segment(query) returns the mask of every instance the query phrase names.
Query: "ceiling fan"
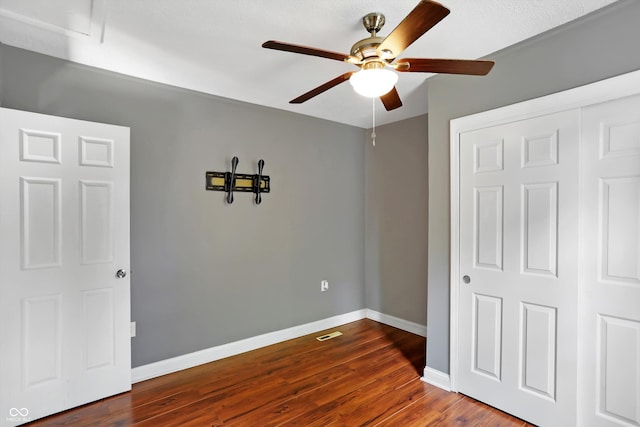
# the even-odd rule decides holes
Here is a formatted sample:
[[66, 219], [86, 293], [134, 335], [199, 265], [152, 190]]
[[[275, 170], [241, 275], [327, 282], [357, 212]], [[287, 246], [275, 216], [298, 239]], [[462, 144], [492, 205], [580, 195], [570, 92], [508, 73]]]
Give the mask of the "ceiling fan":
[[360, 70], [343, 74], [313, 89], [290, 101], [294, 104], [302, 103], [348, 80], [359, 94], [373, 98], [379, 97], [388, 111], [401, 107], [402, 102], [395, 87], [398, 78], [397, 74], [387, 68], [392, 68], [399, 72], [417, 72], [480, 75], [486, 75], [494, 65], [494, 61], [451, 59], [419, 58], [404, 58], [396, 59], [405, 49], [450, 13], [449, 9], [434, 0], [422, 0], [387, 37], [379, 37], [377, 34], [386, 22], [382, 13], [369, 13], [362, 18], [363, 24], [371, 36], [357, 42], [353, 45], [349, 54], [345, 54], [272, 40], [262, 44], [263, 48], [285, 51], [347, 62], [356, 65]]

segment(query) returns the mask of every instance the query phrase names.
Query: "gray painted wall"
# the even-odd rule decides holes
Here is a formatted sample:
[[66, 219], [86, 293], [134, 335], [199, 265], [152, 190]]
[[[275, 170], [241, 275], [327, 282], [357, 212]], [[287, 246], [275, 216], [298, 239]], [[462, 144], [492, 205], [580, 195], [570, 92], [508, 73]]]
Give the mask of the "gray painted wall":
[[[2, 106], [67, 117], [116, 124], [131, 127], [131, 179], [132, 319], [137, 321], [137, 337], [132, 340], [133, 367], [198, 350], [364, 308], [364, 259], [365, 151], [362, 129], [268, 108], [241, 103], [98, 70], [0, 44], [2, 60]], [[237, 194], [233, 205], [225, 205], [223, 192], [205, 192], [204, 174], [206, 170], [227, 171], [234, 154], [239, 157], [238, 173], [255, 173], [258, 159], [266, 160], [264, 173], [271, 176], [272, 193], [264, 195], [261, 206], [253, 205], [251, 194]], [[320, 280], [330, 281], [330, 291], [320, 294]]]
[[427, 265], [428, 173], [427, 114], [376, 128], [377, 139], [375, 148], [370, 141], [371, 130], [365, 131], [366, 155], [366, 201], [365, 266], [366, 304], [368, 308], [423, 325], [427, 325]]
[[3, 45], [4, 44], [0, 43], [0, 106], [2, 106], [3, 96], [3, 47], [2, 49]]
[[449, 236], [450, 226], [449, 197], [449, 123], [451, 119], [572, 88], [635, 70], [640, 69], [640, 52], [637, 44], [640, 39], [640, 0], [624, 0], [575, 22], [499, 52], [488, 58], [496, 60], [496, 65], [488, 77], [439, 76], [428, 80], [429, 126], [429, 207], [428, 286], [428, 322], [427, 365], [442, 372], [449, 372]]

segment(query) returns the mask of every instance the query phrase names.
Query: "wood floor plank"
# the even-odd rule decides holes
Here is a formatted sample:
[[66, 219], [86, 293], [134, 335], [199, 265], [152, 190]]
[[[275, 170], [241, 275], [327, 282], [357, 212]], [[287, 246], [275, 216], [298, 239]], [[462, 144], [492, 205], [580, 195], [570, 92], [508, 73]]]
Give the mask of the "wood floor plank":
[[[425, 365], [425, 338], [366, 319], [316, 333], [135, 384], [130, 392], [115, 396], [31, 423], [31, 427], [72, 425], [78, 427], [125, 426], [148, 427], [166, 426], [195, 427], [205, 426], [228, 427], [304, 426], [309, 427], [378, 425], [398, 427], [452, 426], [533, 427], [522, 421], [460, 394], [446, 392], [421, 381], [420, 374]], [[343, 335], [327, 341], [319, 341], [315, 338], [338, 329]]]
[[[367, 399], [367, 404], [358, 406], [341, 412], [340, 421], [341, 425], [364, 426], [374, 425], [388, 418], [412, 403], [422, 398], [426, 392], [426, 388], [424, 383], [418, 379], [414, 380], [398, 388], [389, 391], [380, 395], [375, 400]], [[375, 411], [370, 410], [373, 406], [377, 405], [379, 401], [384, 401], [384, 406]]]
[[475, 425], [483, 421], [483, 420], [489, 413], [488, 407], [481, 403], [465, 396], [459, 403], [445, 411], [442, 418], [437, 421], [439, 422], [432, 424], [435, 426], [462, 426]]
[[349, 382], [343, 380], [343, 384], [350, 382], [347, 391], [337, 389], [334, 384], [327, 384], [311, 393], [298, 397], [294, 404], [316, 409], [306, 411], [297, 418], [290, 417], [281, 421], [286, 425], [287, 423], [307, 426], [324, 425], [340, 420], [341, 416], [352, 408], [357, 408], [370, 403], [385, 390], [390, 390], [401, 387], [409, 382], [416, 380], [416, 375], [412, 368], [400, 367], [384, 376], [371, 380], [360, 373], [354, 373]]
[[444, 417], [443, 413], [453, 407], [463, 399], [462, 395], [447, 392], [437, 388], [431, 387], [426, 395], [411, 404], [401, 409], [391, 416], [383, 420], [376, 424], [378, 426], [393, 427], [397, 426], [410, 427], [421, 427], [435, 425]]
[[154, 400], [148, 403], [128, 408], [123, 408], [116, 411], [111, 411], [109, 419], [114, 422], [126, 425], [136, 424], [162, 415], [166, 413], [168, 409], [178, 408], [187, 406], [200, 399], [200, 394], [195, 390], [188, 390], [186, 391], [181, 391], [173, 395]]
[[479, 422], [476, 426], [477, 427], [534, 427], [525, 422], [495, 409], [492, 407], [490, 413]]

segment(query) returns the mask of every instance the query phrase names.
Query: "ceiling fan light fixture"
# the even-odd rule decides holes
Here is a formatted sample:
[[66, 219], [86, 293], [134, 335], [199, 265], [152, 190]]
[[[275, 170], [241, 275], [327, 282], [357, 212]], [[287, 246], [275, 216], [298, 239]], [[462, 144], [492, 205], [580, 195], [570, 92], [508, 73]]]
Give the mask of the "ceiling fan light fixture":
[[359, 94], [365, 97], [374, 98], [384, 95], [393, 89], [398, 80], [398, 75], [394, 72], [390, 70], [382, 68], [370, 68], [368, 69], [363, 69], [353, 74], [349, 80], [355, 91]]
[[435, 58], [398, 58], [402, 52], [449, 14], [450, 10], [435, 0], [420, 0], [417, 6], [384, 38], [377, 35], [384, 23], [385, 17], [380, 13], [370, 13], [361, 20], [370, 36], [357, 42], [352, 46], [350, 54], [346, 54], [271, 40], [263, 43], [262, 47], [277, 50], [312, 56], [350, 63], [360, 68], [357, 72], [347, 72], [305, 93], [289, 102], [293, 104], [300, 104], [348, 80], [358, 94], [374, 99], [378, 96], [387, 111], [395, 110], [403, 105], [395, 85], [399, 76], [394, 72], [459, 74], [468, 75], [486, 75], [493, 65], [494, 61]]

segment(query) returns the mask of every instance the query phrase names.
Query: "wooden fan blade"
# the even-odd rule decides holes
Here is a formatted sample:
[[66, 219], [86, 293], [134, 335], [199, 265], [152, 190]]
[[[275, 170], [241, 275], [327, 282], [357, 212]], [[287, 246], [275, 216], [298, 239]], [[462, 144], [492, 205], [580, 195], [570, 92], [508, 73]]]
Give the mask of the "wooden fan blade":
[[395, 65], [398, 72], [423, 72], [436, 73], [455, 74], [478, 75], [487, 75], [494, 65], [494, 61], [484, 60], [439, 59], [421, 58], [401, 58]]
[[400, 107], [403, 105], [395, 86], [391, 91], [384, 95], [380, 97], [380, 99], [384, 105], [386, 110], [390, 111]]
[[296, 53], [319, 57], [331, 59], [340, 61], [344, 61], [350, 57], [350, 55], [318, 49], [304, 46], [291, 44], [277, 41], [270, 40], [262, 44], [262, 47], [265, 48]]
[[290, 101], [290, 103], [295, 104], [299, 104], [304, 102], [348, 80], [354, 72], [348, 72], [323, 84]]
[[449, 9], [437, 2], [430, 0], [422, 0], [383, 41], [377, 49], [377, 53], [381, 58], [388, 59], [396, 58], [410, 45], [421, 36], [450, 13]]

